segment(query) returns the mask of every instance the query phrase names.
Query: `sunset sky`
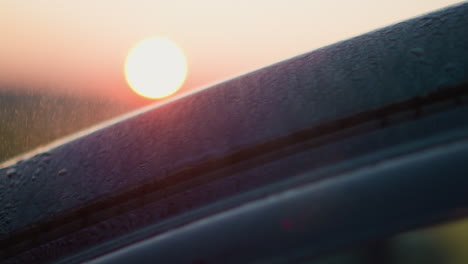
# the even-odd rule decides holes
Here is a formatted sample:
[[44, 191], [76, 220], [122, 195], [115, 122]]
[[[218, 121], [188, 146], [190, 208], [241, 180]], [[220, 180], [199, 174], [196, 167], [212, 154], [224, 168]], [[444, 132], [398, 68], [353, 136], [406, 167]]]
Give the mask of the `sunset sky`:
[[22, 90], [50, 91], [80, 96], [99, 96], [125, 101], [134, 100], [137, 96], [128, 88], [123, 75], [125, 57], [134, 45], [144, 38], [164, 36], [175, 42], [185, 52], [188, 62], [188, 73], [186, 81], [179, 93], [191, 91], [287, 58], [354, 36], [461, 1], [447, 0], [361, 0], [357, 1], [305, 0], [280, 1], [276, 0], [209, 0], [187, 1], [165, 0], [90, 0], [72, 1], [50, 0], [1, 0], [0, 6], [0, 88]]

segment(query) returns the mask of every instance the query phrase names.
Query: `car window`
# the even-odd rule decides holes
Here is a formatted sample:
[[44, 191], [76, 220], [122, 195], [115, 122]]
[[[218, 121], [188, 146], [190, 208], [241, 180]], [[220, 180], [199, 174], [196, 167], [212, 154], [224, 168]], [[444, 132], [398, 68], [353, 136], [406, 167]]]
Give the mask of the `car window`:
[[[387, 1], [296, 1], [292, 4], [285, 1], [171, 1], [57, 1], [53, 0], [35, 1], [22, 1], [6, 0], [0, 2], [0, 32], [2, 36], [0, 51], [0, 162], [110, 118], [155, 102], [196, 91], [211, 84], [308, 51], [460, 1], [449, 0]], [[157, 80], [174, 78], [181, 89], [167, 97], [149, 99], [131, 89], [135, 82], [152, 83], [154, 75]], [[167, 38], [180, 49], [184, 57], [178, 65], [174, 64], [179, 55], [169, 56], [171, 48], [142, 49], [143, 55], [128, 58], [131, 51], [144, 41], [153, 38]], [[155, 60], [144, 61], [149, 57], [156, 56], [159, 51], [165, 54], [159, 67], [162, 72], [150, 73], [148, 77], [140, 77], [148, 63], [152, 65]], [[158, 84], [156, 89], [166, 89], [166, 84]], [[187, 72], [183, 75], [182, 67], [186, 67]]]

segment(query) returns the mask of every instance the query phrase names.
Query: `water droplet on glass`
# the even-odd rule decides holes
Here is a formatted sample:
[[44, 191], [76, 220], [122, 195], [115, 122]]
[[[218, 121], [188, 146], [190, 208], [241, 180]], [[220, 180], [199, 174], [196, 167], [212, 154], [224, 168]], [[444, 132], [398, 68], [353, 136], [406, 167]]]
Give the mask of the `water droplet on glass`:
[[49, 164], [51, 160], [51, 154], [46, 152], [47, 153], [42, 153], [41, 158], [42, 156], [42, 161], [40, 161], [44, 164]]
[[13, 177], [16, 175], [16, 169], [12, 168], [11, 168], [6, 171], [6, 175], [8, 178], [12, 178]]
[[424, 50], [421, 48], [412, 48], [410, 51], [411, 54], [417, 57], [421, 57], [424, 53]]
[[452, 72], [456, 70], [456, 65], [452, 63], [447, 63], [449, 64], [445, 65], [444, 70], [446, 72]]
[[65, 176], [67, 174], [67, 170], [66, 169], [62, 169], [58, 171], [58, 176]]

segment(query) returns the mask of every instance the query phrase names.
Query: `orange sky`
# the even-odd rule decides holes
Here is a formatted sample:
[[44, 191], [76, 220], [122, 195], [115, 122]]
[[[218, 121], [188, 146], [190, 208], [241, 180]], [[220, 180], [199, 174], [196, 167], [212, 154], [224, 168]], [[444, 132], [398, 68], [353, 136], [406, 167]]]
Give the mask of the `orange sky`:
[[340, 1], [324, 0], [294, 0], [290, 1], [268, 0], [207, 0], [187, 1], [165, 0], [91, 0], [71, 1], [49, 0], [1, 0], [0, 8], [0, 82], [16, 89], [39, 89], [76, 95], [101, 96], [127, 101], [137, 98], [126, 85], [123, 74], [123, 64], [128, 50], [142, 39], [155, 36], [165, 36], [176, 42], [185, 52], [188, 59], [188, 74], [186, 82], [179, 93], [184, 93], [284, 59], [344, 39], [461, 1], [445, 0], [344, 0]]

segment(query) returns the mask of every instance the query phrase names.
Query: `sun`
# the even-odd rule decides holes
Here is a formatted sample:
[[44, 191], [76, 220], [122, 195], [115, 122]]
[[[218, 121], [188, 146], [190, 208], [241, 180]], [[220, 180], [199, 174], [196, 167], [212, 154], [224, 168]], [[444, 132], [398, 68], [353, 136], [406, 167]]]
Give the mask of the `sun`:
[[181, 86], [185, 80], [187, 73], [187, 63], [186, 58], [182, 50], [173, 42], [166, 38], [156, 37], [143, 40], [131, 49], [125, 61], [125, 77], [130, 87], [138, 94], [145, 97], [153, 99], [157, 99], [166, 97], [176, 92]]

